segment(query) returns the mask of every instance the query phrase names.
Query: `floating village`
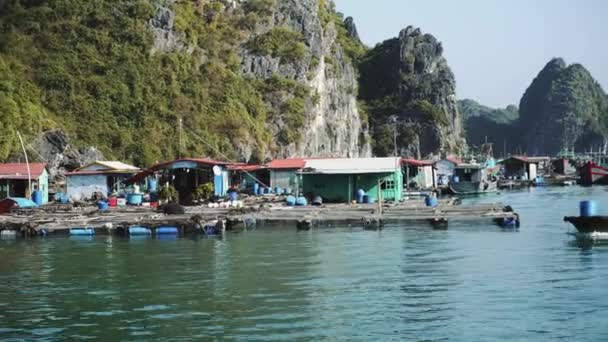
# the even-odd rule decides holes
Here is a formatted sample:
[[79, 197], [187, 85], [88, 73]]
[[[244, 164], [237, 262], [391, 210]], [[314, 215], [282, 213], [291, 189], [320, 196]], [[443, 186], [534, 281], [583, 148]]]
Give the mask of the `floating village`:
[[[451, 221], [490, 221], [504, 227], [519, 227], [520, 218], [515, 209], [499, 201], [491, 205], [461, 205], [462, 196], [489, 194], [531, 187], [584, 185], [588, 186], [608, 181], [608, 168], [602, 166], [603, 160], [599, 155], [544, 157], [511, 156], [497, 161], [490, 157], [482, 162], [450, 156], [437, 160], [422, 160], [396, 157], [380, 158], [298, 158], [273, 160], [263, 165], [255, 165], [202, 158], [184, 158], [155, 164], [143, 169], [117, 161], [97, 161], [65, 173], [60, 181], [49, 181], [49, 174], [45, 163], [0, 163], [0, 227], [2, 237], [33, 237], [53, 234], [88, 235], [102, 234], [131, 235], [195, 234], [220, 235], [232, 230], [250, 229], [260, 225], [279, 224], [305, 230], [324, 225], [345, 224], [377, 230], [390, 221], [404, 225], [423, 222], [437, 229], [446, 229]], [[564, 218], [582, 231], [603, 230], [604, 218], [595, 216], [592, 202], [583, 202], [581, 206], [581, 217]]]

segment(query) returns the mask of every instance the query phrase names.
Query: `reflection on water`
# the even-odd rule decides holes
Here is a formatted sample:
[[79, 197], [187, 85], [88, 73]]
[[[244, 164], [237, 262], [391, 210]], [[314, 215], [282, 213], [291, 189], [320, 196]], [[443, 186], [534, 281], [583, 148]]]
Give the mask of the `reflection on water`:
[[347, 227], [298, 232], [294, 229], [264, 228], [241, 234], [231, 234], [222, 239], [161, 237], [134, 239], [103, 236], [79, 238], [48, 238], [32, 240], [0, 241], [0, 340], [154, 340], [158, 339], [185, 340], [227, 339], [244, 340], [484, 340], [556, 340], [597, 341], [608, 335], [608, 328], [603, 318], [608, 310], [607, 292], [608, 276], [608, 240], [578, 239], [567, 234], [573, 230], [561, 221], [564, 215], [576, 215], [579, 199], [596, 199], [608, 210], [603, 188], [571, 188], [567, 189], [541, 189], [466, 200], [492, 202], [498, 199], [513, 206], [522, 216], [522, 225], [519, 230], [504, 230], [492, 224], [450, 224], [448, 230], [434, 230], [426, 226], [389, 226], [379, 232]]

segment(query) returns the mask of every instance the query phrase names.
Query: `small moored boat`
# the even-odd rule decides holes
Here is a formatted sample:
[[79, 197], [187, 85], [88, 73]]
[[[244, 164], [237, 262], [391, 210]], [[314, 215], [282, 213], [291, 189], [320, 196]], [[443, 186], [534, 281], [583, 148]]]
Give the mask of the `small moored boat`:
[[493, 174], [493, 170], [479, 164], [459, 164], [454, 170], [454, 175], [452, 180], [449, 185], [451, 192], [457, 195], [471, 195], [494, 192], [497, 192], [498, 186], [497, 188], [498, 178]]
[[608, 216], [597, 216], [585, 217], [582, 216], [578, 217], [564, 217], [564, 221], [570, 223], [575, 226], [577, 230], [581, 233], [606, 232], [608, 232]]

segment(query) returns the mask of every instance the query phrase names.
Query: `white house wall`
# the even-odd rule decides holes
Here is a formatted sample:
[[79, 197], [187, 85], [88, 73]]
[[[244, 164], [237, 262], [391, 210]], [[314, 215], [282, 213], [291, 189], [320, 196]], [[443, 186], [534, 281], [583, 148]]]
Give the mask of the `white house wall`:
[[67, 177], [67, 194], [69, 198], [90, 199], [95, 192], [100, 192], [107, 195], [108, 191], [107, 180], [107, 175], [75, 175]]

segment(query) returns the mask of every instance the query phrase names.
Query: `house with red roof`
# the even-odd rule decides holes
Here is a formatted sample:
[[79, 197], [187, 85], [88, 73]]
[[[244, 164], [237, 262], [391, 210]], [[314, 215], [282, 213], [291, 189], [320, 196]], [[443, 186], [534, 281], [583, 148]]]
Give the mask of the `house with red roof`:
[[289, 189], [296, 193], [301, 186], [301, 182], [298, 173], [301, 170], [306, 166], [306, 159], [302, 158], [292, 158], [290, 159], [277, 159], [272, 161], [266, 165], [266, 168], [269, 172], [269, 184], [272, 189], [278, 188], [285, 189]]
[[48, 187], [49, 181], [45, 163], [6, 163], [0, 165], [0, 199], [10, 197], [32, 198], [33, 192], [40, 191], [42, 204], [48, 203]]
[[121, 192], [124, 188], [123, 182], [141, 170], [134, 166], [117, 161], [97, 161], [92, 163], [85, 165], [71, 172], [66, 173], [66, 187], [68, 197], [73, 199], [82, 200], [87, 200], [93, 197], [95, 193], [101, 193], [105, 196], [108, 196], [114, 192]]

